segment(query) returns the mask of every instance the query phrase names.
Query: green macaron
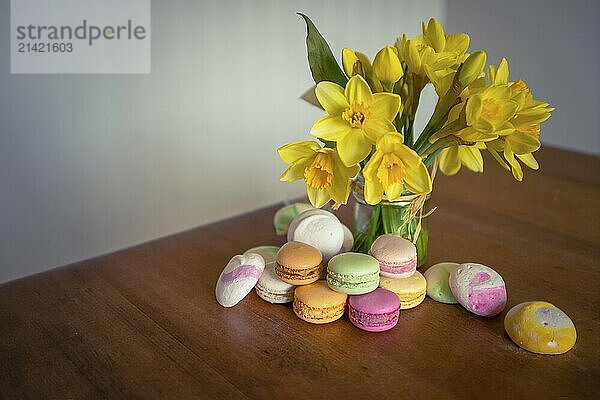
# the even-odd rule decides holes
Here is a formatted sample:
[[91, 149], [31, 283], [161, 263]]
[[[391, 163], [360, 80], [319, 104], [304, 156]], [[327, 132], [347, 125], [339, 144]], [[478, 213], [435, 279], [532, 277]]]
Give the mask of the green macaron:
[[335, 291], [352, 295], [356, 295], [368, 293], [375, 290], [379, 284], [379, 275], [380, 271], [379, 262], [373, 257], [365, 254], [348, 252], [340, 254], [335, 256], [329, 261], [327, 269], [327, 282], [330, 288]]

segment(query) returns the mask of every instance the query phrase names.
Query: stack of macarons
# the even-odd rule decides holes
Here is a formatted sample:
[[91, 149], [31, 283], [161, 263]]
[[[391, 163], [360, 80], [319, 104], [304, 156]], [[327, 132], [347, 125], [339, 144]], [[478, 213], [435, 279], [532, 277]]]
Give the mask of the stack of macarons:
[[379, 264], [377, 260], [368, 255], [350, 252], [337, 254], [328, 261], [326, 280], [321, 280], [305, 286], [300, 286], [295, 289], [293, 311], [300, 318], [308, 322], [321, 324], [335, 321], [343, 315], [348, 304], [348, 317], [352, 324], [363, 330], [373, 332], [380, 332], [393, 328], [398, 322], [400, 307], [400, 301], [397, 295], [390, 291], [379, 287], [380, 273]]
[[395, 292], [380, 287], [380, 262], [370, 255], [349, 252], [353, 245], [353, 233], [333, 214], [324, 210], [310, 208], [306, 205], [298, 203], [283, 208], [276, 213], [274, 223], [277, 233], [287, 235], [288, 242], [281, 246], [261, 246], [250, 249], [242, 255], [234, 256], [220, 275], [215, 292], [218, 302], [225, 307], [235, 306], [254, 288], [260, 298], [270, 303], [293, 303], [292, 310], [301, 319], [311, 323], [320, 324], [332, 322], [342, 317], [348, 305], [349, 320], [356, 326], [366, 331], [378, 332], [390, 329], [398, 323], [400, 300]]
[[254, 252], [262, 255], [265, 260], [265, 267], [255, 286], [255, 291], [260, 298], [270, 303], [287, 303], [293, 301], [293, 295], [295, 286], [281, 280], [276, 274], [275, 267], [277, 254], [280, 248], [277, 246], [261, 246], [248, 250], [245, 254], [249, 252]]
[[398, 321], [400, 301], [395, 294], [384, 289], [379, 289], [379, 262], [370, 255], [348, 252], [335, 255], [328, 261], [326, 280], [320, 280], [323, 263], [322, 253], [315, 247], [299, 241], [289, 241], [280, 248], [277, 254], [275, 266], [275, 274], [282, 281], [295, 286], [293, 300], [293, 312], [301, 319], [309, 323], [322, 324], [332, 322], [342, 317], [348, 304], [350, 321], [356, 326], [364, 330], [376, 332], [391, 329]]
[[371, 332], [380, 332], [393, 328], [398, 322], [400, 307], [400, 300], [396, 294], [386, 289], [379, 288], [380, 276], [380, 264], [373, 256], [357, 253], [347, 252], [335, 256], [328, 262], [326, 281], [330, 290], [348, 297], [348, 317], [352, 324], [363, 330]]
[[379, 262], [381, 278], [379, 286], [389, 290], [397, 294], [401, 303], [401, 309], [410, 309], [415, 307], [422, 303], [425, 297], [426, 291], [426, 281], [422, 274], [417, 271], [417, 253], [416, 248], [413, 243], [397, 235], [385, 234], [378, 237], [373, 243], [368, 253]]
[[[259, 246], [233, 257], [227, 264], [219, 277], [215, 291], [218, 303], [225, 307], [235, 306], [254, 288], [260, 298], [270, 303], [291, 303], [294, 314], [304, 321], [322, 325], [340, 319], [348, 308], [348, 320], [363, 331], [379, 332], [391, 329], [398, 323], [400, 311], [416, 307], [423, 302], [426, 295], [440, 303], [459, 304], [471, 313], [485, 317], [492, 317], [502, 313], [507, 303], [506, 283], [498, 272], [484, 264], [443, 262], [433, 265], [422, 274], [417, 269], [417, 252], [412, 242], [391, 234], [382, 235], [373, 242], [368, 255], [350, 252], [353, 245], [353, 237], [349, 229], [332, 213], [303, 203], [295, 203], [280, 209], [273, 218], [277, 234], [287, 235], [288, 242], [281, 246]], [[505, 315], [504, 326], [510, 338], [523, 349], [540, 354], [561, 354], [570, 350], [576, 342], [576, 331], [572, 320], [561, 310], [547, 302], [535, 301], [517, 304]]]

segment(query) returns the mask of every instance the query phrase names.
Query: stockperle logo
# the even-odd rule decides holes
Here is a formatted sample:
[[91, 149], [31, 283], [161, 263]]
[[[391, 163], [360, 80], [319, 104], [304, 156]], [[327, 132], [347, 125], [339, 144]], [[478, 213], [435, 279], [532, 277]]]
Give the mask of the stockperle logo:
[[150, 73], [150, 0], [11, 0], [11, 73]]

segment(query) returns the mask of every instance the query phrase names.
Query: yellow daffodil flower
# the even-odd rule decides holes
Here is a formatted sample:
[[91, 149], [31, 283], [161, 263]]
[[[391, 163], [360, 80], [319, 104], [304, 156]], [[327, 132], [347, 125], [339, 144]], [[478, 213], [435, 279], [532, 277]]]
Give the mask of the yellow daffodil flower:
[[513, 93], [513, 100], [518, 104], [518, 108], [514, 118], [511, 122], [517, 131], [539, 136], [540, 124], [550, 118], [553, 108], [548, 107], [548, 103], [544, 101], [534, 99], [530, 90], [522, 79], [510, 84], [510, 87]]
[[468, 35], [464, 33], [461, 33], [449, 35], [445, 34], [444, 28], [435, 18], [431, 18], [426, 26], [423, 22], [422, 30], [425, 41], [428, 45], [434, 49], [436, 53], [441, 53], [446, 52], [455, 53], [459, 55], [464, 55], [469, 47], [470, 39]]
[[360, 74], [365, 78], [372, 73], [372, 67], [368, 57], [364, 53], [357, 52], [347, 48], [342, 49], [342, 62], [344, 70], [346, 74], [349, 78], [355, 75]]
[[373, 64], [373, 70], [376, 76], [379, 80], [388, 84], [392, 84], [398, 81], [403, 75], [403, 70], [398, 56], [398, 52], [396, 48], [392, 46], [386, 46], [376, 54]]
[[464, 33], [449, 35], [445, 34], [443, 27], [436, 19], [432, 18], [427, 25], [423, 24], [423, 33], [409, 40], [404, 35], [396, 41], [396, 46], [400, 60], [407, 63], [410, 71], [418, 75], [429, 77], [430, 80], [438, 79], [456, 70], [459, 64], [463, 62], [466, 58], [466, 52], [469, 46], [470, 39], [468, 35]]
[[521, 154], [517, 154], [514, 149], [510, 140], [508, 140], [510, 136], [505, 137], [501, 137], [495, 140], [485, 143], [486, 147], [489, 152], [498, 162], [502, 167], [512, 172], [514, 178], [519, 181], [522, 181], [523, 177], [523, 171], [519, 161], [523, 162], [527, 166], [532, 169], [536, 170], [540, 167], [537, 161], [531, 152]]
[[514, 116], [518, 106], [511, 98], [511, 89], [506, 85], [499, 86], [489, 86], [482, 91], [469, 97], [465, 107], [467, 127], [458, 133], [457, 136], [464, 140], [473, 142], [478, 141], [492, 140], [499, 136], [509, 134], [515, 130], [510, 121]]
[[[532, 154], [540, 147], [539, 135], [541, 123], [549, 118], [554, 109], [548, 107], [548, 103], [534, 99], [527, 85], [522, 81], [510, 82], [508, 64], [505, 58], [496, 66], [490, 64], [487, 75], [490, 82], [485, 83], [483, 79], [477, 79], [459, 96], [467, 100], [466, 105], [460, 104], [451, 109], [446, 124], [430, 138], [431, 144], [451, 135], [463, 141], [472, 142], [472, 145], [453, 147], [443, 150], [440, 156], [440, 169], [446, 174], [452, 175], [460, 169], [461, 165], [478, 172], [483, 168], [480, 150], [487, 149], [503, 168], [511, 171], [516, 180], [522, 180], [523, 174], [520, 162], [533, 169], [537, 169], [539, 165]], [[443, 141], [452, 142], [448, 138]]]
[[373, 92], [379, 92], [383, 91], [383, 87], [381, 83], [374, 73], [373, 68], [368, 58], [365, 54], [346, 48], [342, 49], [342, 62], [345, 73], [349, 78], [356, 75], [360, 75], [367, 81]]
[[535, 171], [539, 166], [533, 154], [541, 145], [539, 140], [540, 124], [548, 119], [554, 109], [549, 107], [547, 102], [534, 99], [532, 94], [524, 81], [509, 82], [509, 70], [507, 61], [503, 58], [496, 68], [493, 64], [488, 68], [488, 76], [491, 83], [497, 85], [507, 85], [511, 91], [512, 100], [517, 106], [514, 117], [510, 120], [513, 130], [510, 134], [498, 138], [485, 144], [488, 150], [501, 166], [511, 171], [515, 179], [521, 181], [523, 177], [523, 172], [519, 161]]
[[[523, 162], [527, 166], [532, 169], [537, 170], [539, 166], [532, 153], [536, 151], [541, 145], [539, 139], [540, 123], [534, 121], [546, 120], [553, 109], [544, 106], [539, 108], [534, 112], [529, 109], [529, 115], [521, 115], [517, 114], [513, 120], [515, 131], [507, 136], [501, 137], [485, 144], [487, 149], [501, 165], [506, 169], [510, 169], [515, 179], [521, 181], [523, 178], [523, 173], [519, 161]], [[500, 154], [505, 158], [503, 160]]]
[[365, 181], [364, 193], [366, 202], [370, 204], [378, 204], [384, 196], [390, 201], [396, 201], [401, 195], [405, 188], [415, 194], [429, 193], [432, 189], [432, 183], [428, 172], [421, 158], [415, 151], [404, 145], [402, 136], [395, 132], [390, 132], [380, 137], [377, 141], [375, 151], [363, 170]]
[[396, 46], [400, 59], [406, 62], [410, 72], [423, 77], [429, 77], [438, 72], [443, 74], [452, 72], [454, 67], [458, 64], [459, 54], [451, 52], [436, 53], [434, 49], [428, 45], [422, 35], [407, 40], [405, 35], [396, 41]]
[[393, 122], [400, 109], [400, 97], [392, 93], [373, 93], [364, 79], [358, 74], [349, 79], [345, 89], [334, 83], [325, 81], [318, 83], [315, 92], [318, 101], [329, 115], [317, 120], [309, 132], [314, 136], [323, 140], [335, 142], [340, 157], [345, 166], [349, 167], [359, 163], [367, 157], [378, 138], [387, 132], [396, 131]]
[[321, 148], [319, 144], [313, 141], [304, 141], [285, 145], [279, 148], [278, 152], [282, 160], [290, 165], [281, 175], [280, 180], [291, 182], [301, 179], [305, 179], [307, 194], [313, 207], [320, 208], [332, 199], [339, 204], [346, 204], [350, 191], [349, 180], [358, 173], [360, 168], [357, 164], [347, 168], [342, 162], [336, 150], [329, 148]]
[[440, 170], [446, 175], [454, 175], [459, 172], [462, 165], [474, 172], [483, 172], [483, 158], [481, 153], [481, 149], [485, 149], [485, 144], [481, 143], [476, 143], [470, 146], [464, 145], [453, 146], [445, 149], [440, 153], [439, 164]]
[[488, 76], [492, 85], [507, 85], [511, 91], [511, 100], [518, 106], [514, 116], [510, 121], [516, 131], [528, 134], [537, 137], [539, 136], [540, 128], [540, 124], [548, 119], [555, 108], [548, 108], [548, 103], [543, 101], [534, 99], [530, 90], [524, 81], [509, 82], [509, 74], [508, 63], [504, 57], [500, 62], [497, 68], [491, 64], [488, 69]]

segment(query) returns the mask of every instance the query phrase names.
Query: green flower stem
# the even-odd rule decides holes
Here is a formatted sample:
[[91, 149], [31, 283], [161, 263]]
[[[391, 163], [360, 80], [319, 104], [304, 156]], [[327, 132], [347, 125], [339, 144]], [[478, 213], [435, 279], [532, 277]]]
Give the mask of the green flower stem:
[[423, 150], [422, 156], [427, 157], [438, 150], [438, 149], [442, 149], [446, 147], [456, 140], [451, 140], [455, 137], [451, 136], [450, 136], [436, 141], [434, 143], [430, 143], [430, 144], [427, 148]]
[[437, 140], [433, 143], [430, 143], [422, 149], [422, 156], [425, 158], [424, 163], [428, 168], [432, 164], [435, 159], [442, 151], [450, 146], [467, 145], [472, 145], [473, 143], [464, 141], [454, 136], [448, 136]]
[[455, 136], [451, 135], [437, 140], [433, 143], [424, 151], [423, 155], [427, 157], [436, 152], [445, 148], [449, 146], [456, 145], [456, 146], [461, 145], [471, 145], [475, 143], [465, 141]]
[[417, 139], [417, 140], [414, 145], [413, 148], [417, 153], [421, 155], [424, 150], [424, 147], [428, 145], [428, 141], [430, 134], [431, 128], [428, 124], [421, 133]]
[[393, 206], [389, 205], [382, 205], [381, 208], [382, 220], [384, 233], [396, 234], [402, 223], [402, 215], [403, 211], [402, 207]]
[[449, 90], [443, 97], [439, 98], [433, 113], [430, 118], [430, 119], [420, 135], [414, 147], [418, 154], [422, 154], [428, 147], [429, 138], [437, 131], [441, 128], [446, 121], [449, 113], [453, 107], [461, 102], [461, 100], [459, 96], [464, 88], [458, 80], [458, 71]]
[[401, 133], [405, 131], [406, 129], [408, 117], [408, 112], [404, 109], [401, 115], [397, 115], [395, 122], [396, 122], [396, 130]]
[[423, 131], [419, 136], [415, 144], [414, 145], [414, 150], [420, 155], [422, 155], [427, 149], [431, 144], [429, 142], [429, 136], [427, 128], [423, 130]]
[[409, 80], [409, 86], [412, 90], [412, 98], [409, 105], [410, 109], [410, 117], [413, 121], [415, 119], [422, 91], [426, 84], [426, 79], [422, 78], [415, 74], [411, 74], [411, 78], [413, 78]]
[[437, 149], [437, 150], [427, 156], [423, 162], [425, 165], [427, 167], [432, 166], [431, 165], [435, 159], [444, 149], [448, 147], [447, 145]]
[[355, 238], [355, 242], [353, 247], [354, 251], [355, 251], [367, 254], [373, 241], [378, 237], [378, 232], [381, 221], [380, 214], [381, 216], [381, 205], [374, 205], [370, 216], [368, 228], [363, 232], [357, 234]]
[[414, 127], [414, 120], [413, 120], [409, 118], [408, 121], [408, 125], [404, 135], [404, 142], [407, 146], [411, 147], [413, 141]]
[[[433, 144], [428, 140], [438, 131], [437, 127], [432, 125], [431, 127], [426, 127], [419, 137], [414, 147], [416, 152], [420, 155], [427, 155], [425, 154]], [[446, 115], [447, 117], [447, 112]], [[445, 122], [445, 117], [444, 120]]]

